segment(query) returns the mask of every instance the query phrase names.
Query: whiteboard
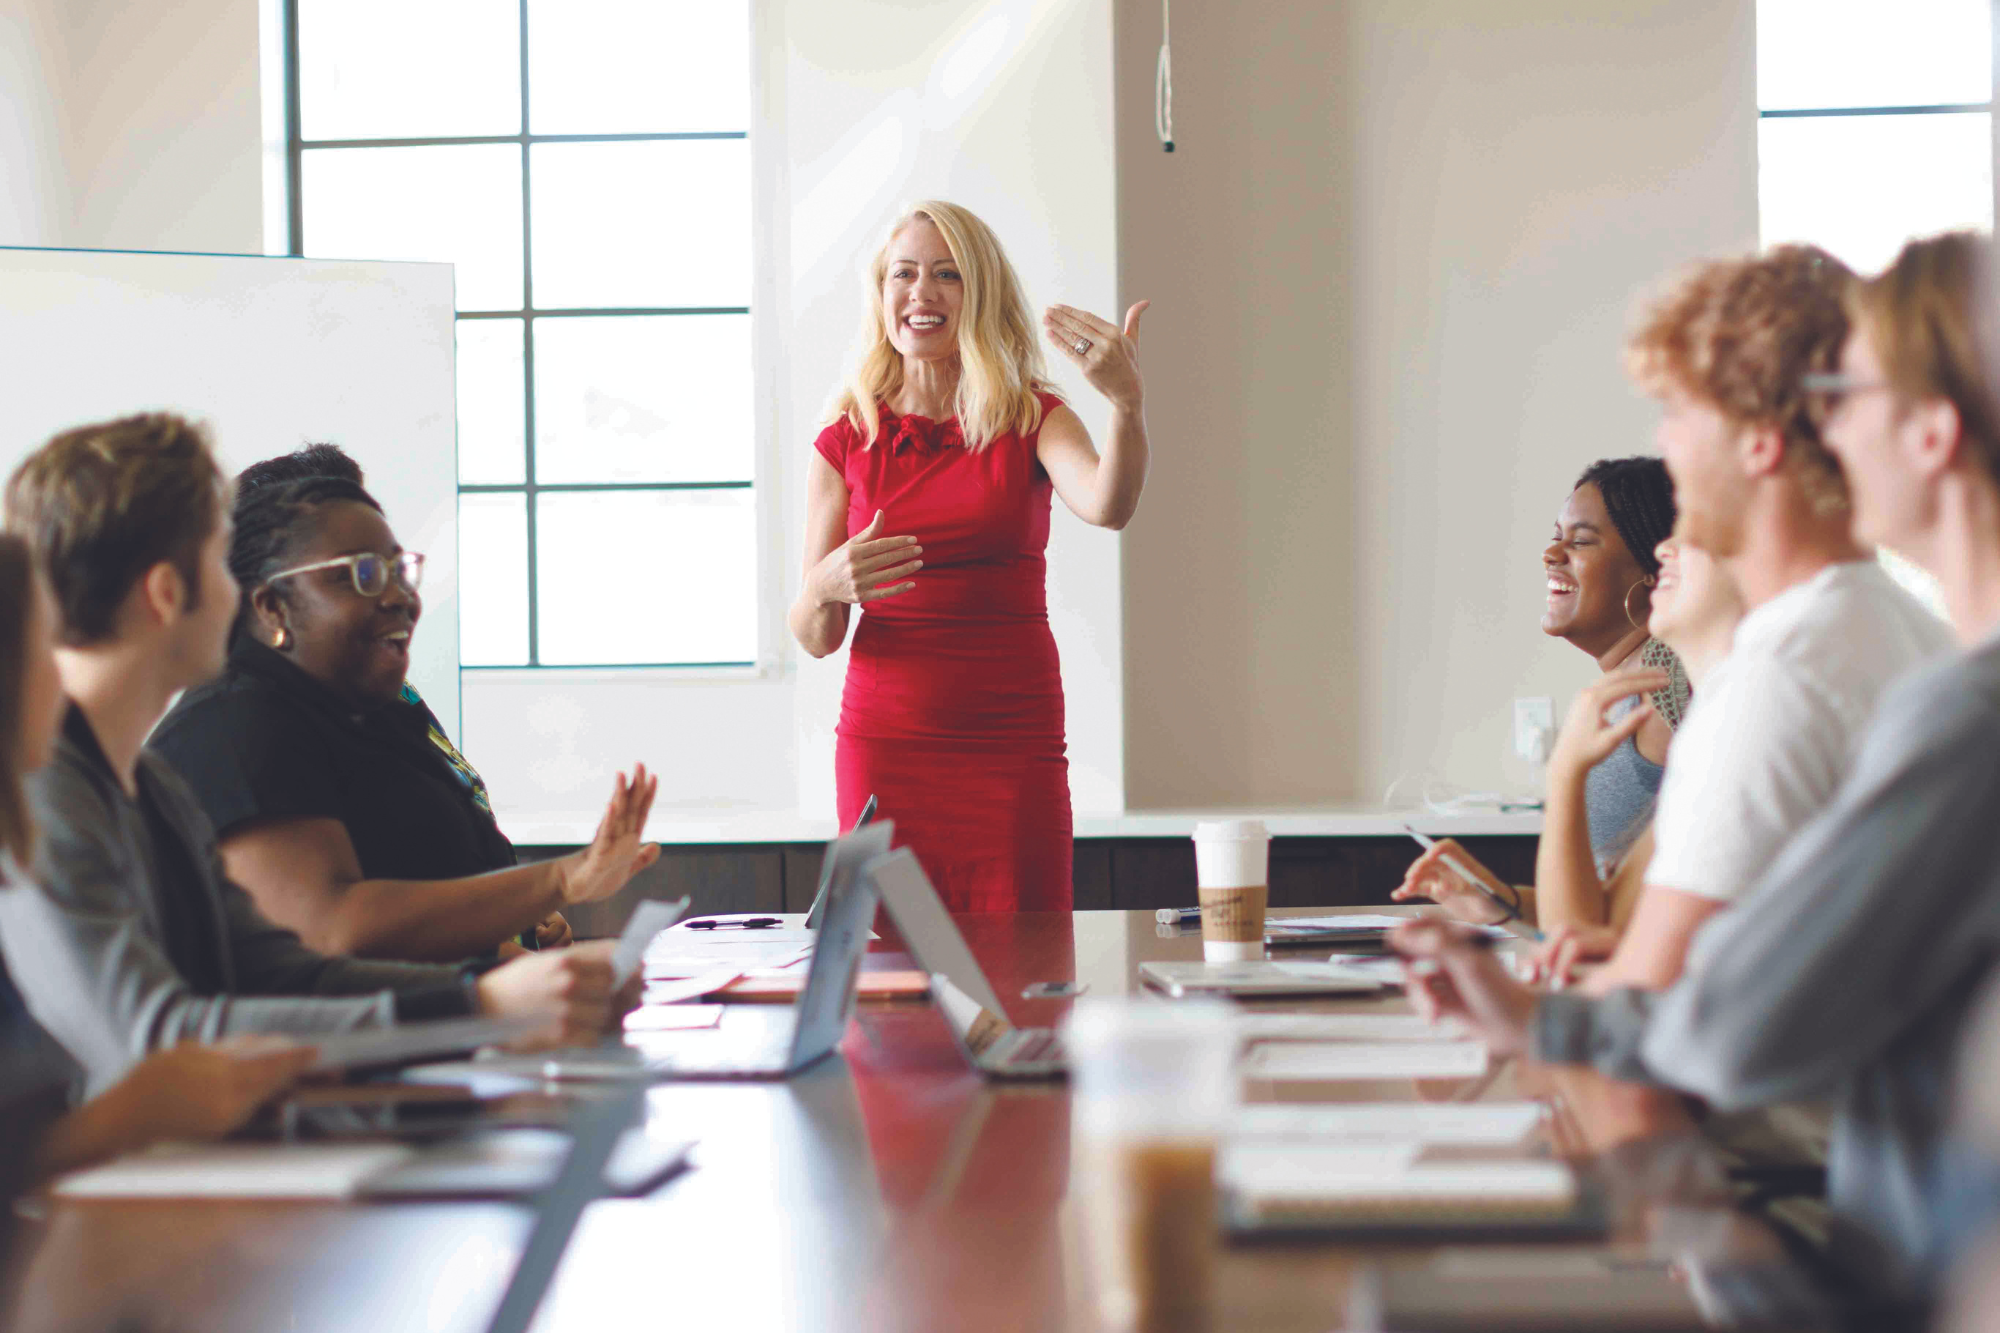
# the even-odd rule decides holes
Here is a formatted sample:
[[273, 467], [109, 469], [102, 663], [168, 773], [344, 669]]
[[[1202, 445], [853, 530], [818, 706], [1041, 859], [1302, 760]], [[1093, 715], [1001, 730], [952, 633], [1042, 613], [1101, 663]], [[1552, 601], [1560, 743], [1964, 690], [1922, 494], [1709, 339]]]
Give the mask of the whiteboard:
[[21, 458], [62, 429], [141, 411], [168, 410], [207, 422], [229, 473], [315, 440], [337, 443], [357, 459], [403, 546], [425, 554], [424, 613], [411, 645], [410, 679], [456, 739], [460, 729], [453, 274], [449, 264], [332, 261], [282, 258], [0, 248], [0, 476], [9, 475]]

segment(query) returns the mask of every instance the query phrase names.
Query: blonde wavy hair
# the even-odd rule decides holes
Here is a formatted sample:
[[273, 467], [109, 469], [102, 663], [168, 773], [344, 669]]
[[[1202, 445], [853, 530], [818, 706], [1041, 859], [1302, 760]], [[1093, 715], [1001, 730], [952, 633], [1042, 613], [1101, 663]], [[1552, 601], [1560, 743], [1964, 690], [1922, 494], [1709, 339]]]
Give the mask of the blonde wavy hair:
[[880, 404], [902, 389], [904, 377], [903, 355], [894, 347], [882, 313], [882, 290], [895, 237], [914, 221], [925, 220], [936, 226], [960, 272], [964, 295], [957, 337], [961, 371], [953, 407], [967, 448], [975, 452], [1011, 431], [1025, 435], [1039, 428], [1043, 414], [1036, 392], [1052, 392], [1022, 284], [991, 228], [965, 207], [933, 199], [913, 205], [893, 221], [866, 271], [866, 310], [851, 369], [827, 410], [826, 423], [846, 418], [870, 448], [881, 432]]

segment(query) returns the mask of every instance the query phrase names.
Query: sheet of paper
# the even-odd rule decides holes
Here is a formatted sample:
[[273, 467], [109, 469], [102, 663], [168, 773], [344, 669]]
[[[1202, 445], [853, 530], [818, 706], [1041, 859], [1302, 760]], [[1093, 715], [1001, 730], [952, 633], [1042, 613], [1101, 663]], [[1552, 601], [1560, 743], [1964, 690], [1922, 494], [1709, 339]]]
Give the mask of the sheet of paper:
[[1484, 1073], [1488, 1064], [1487, 1048], [1477, 1041], [1403, 1042], [1278, 1042], [1254, 1046], [1241, 1065], [1244, 1078], [1286, 1081], [1353, 1080], [1475, 1077]]
[[1417, 1014], [1349, 1014], [1291, 1013], [1265, 1014], [1251, 1011], [1232, 1016], [1240, 1039], [1246, 1043], [1261, 1041], [1442, 1041], [1462, 1038], [1464, 1029], [1450, 1019], [1433, 1024]]
[[323, 1072], [360, 1067], [404, 1064], [500, 1044], [539, 1025], [539, 1018], [518, 1017], [510, 1018], [459, 1018], [401, 1024], [391, 1027], [330, 1034], [311, 1039], [319, 1054], [308, 1072]]
[[1317, 1144], [1303, 1147], [1294, 1143], [1234, 1139], [1225, 1141], [1218, 1151], [1216, 1178], [1241, 1187], [1273, 1177], [1283, 1177], [1288, 1171], [1319, 1176], [1398, 1176], [1408, 1171], [1416, 1162], [1424, 1146], [1417, 1142], [1377, 1140], [1352, 1143]]
[[1256, 1104], [1241, 1107], [1230, 1123], [1230, 1134], [1253, 1138], [1279, 1138], [1347, 1142], [1375, 1140], [1398, 1140], [1432, 1144], [1495, 1146], [1519, 1144], [1542, 1122], [1546, 1108], [1535, 1102], [1480, 1103]]
[[690, 978], [679, 978], [656, 982], [649, 980], [642, 997], [642, 1005], [646, 1007], [669, 1006], [696, 999], [726, 987], [744, 974], [735, 969], [722, 969], [702, 973]]
[[639, 966], [654, 938], [686, 913], [691, 899], [684, 897], [674, 902], [647, 901], [639, 904], [620, 936], [613, 955], [613, 970], [617, 983], [622, 985]]
[[1385, 1203], [1433, 1204], [1455, 1200], [1559, 1204], [1575, 1197], [1576, 1181], [1571, 1168], [1560, 1162], [1540, 1160], [1448, 1161], [1400, 1160], [1388, 1153], [1373, 1158], [1353, 1151], [1301, 1152], [1255, 1148], [1248, 1151], [1225, 1150], [1218, 1163], [1218, 1177], [1237, 1190], [1263, 1200], [1328, 1200]]
[[1347, 930], [1387, 930], [1413, 919], [1409, 916], [1361, 914], [1330, 914], [1326, 915], [1267, 917], [1267, 926], [1283, 926], [1297, 928]]
[[724, 1009], [723, 1005], [667, 1004], [648, 1004], [626, 1015], [623, 1029], [629, 1033], [638, 1033], [713, 1028], [720, 1022]]
[[52, 1189], [57, 1196], [72, 1198], [230, 1198], [343, 1199], [353, 1197], [370, 1177], [410, 1159], [417, 1151], [407, 1144], [235, 1144], [162, 1146], [62, 1178]]
[[647, 978], [690, 977], [724, 969], [743, 971], [792, 967], [811, 958], [811, 948], [785, 944], [740, 945], [705, 949], [698, 940], [692, 947], [681, 937], [670, 932], [658, 941], [645, 960], [644, 968]]

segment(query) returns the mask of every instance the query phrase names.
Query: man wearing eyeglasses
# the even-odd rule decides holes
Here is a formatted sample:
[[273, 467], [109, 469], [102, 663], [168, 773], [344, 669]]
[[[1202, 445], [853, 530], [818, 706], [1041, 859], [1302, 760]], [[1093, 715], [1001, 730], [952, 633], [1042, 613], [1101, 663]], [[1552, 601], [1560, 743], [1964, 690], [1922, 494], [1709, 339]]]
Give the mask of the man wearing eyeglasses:
[[[211, 826], [182, 781], [144, 742], [174, 696], [217, 675], [238, 609], [238, 585], [229, 568], [228, 489], [201, 430], [172, 415], [147, 415], [79, 428], [57, 437], [23, 462], [6, 488], [6, 524], [33, 544], [60, 622], [58, 666], [71, 705], [55, 761], [28, 779], [29, 796], [40, 833], [32, 883], [0, 891], [0, 946], [30, 1010], [84, 1068], [91, 1092], [107, 1087], [145, 1055], [187, 1040], [213, 1041], [241, 1031], [310, 1035], [472, 1013], [552, 1016], [546, 1038], [561, 1043], [594, 1040], [617, 1010], [608, 944], [524, 958], [495, 968], [365, 961], [317, 952], [270, 919], [220, 870]], [[355, 567], [352, 581], [381, 579]]]

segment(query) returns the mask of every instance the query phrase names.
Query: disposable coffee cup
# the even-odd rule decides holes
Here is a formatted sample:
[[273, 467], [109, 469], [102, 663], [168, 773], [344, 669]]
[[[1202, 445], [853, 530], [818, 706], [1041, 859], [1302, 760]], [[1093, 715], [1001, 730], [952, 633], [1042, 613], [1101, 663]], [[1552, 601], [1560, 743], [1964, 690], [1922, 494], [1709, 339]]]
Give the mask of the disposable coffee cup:
[[1234, 962], [1262, 959], [1268, 894], [1269, 833], [1261, 819], [1202, 821], [1194, 829], [1198, 898], [1201, 908], [1205, 960], [1217, 962]]
[[1092, 1293], [1100, 1333], [1212, 1333], [1214, 1272], [1218, 1243], [1214, 1167], [1217, 1144], [1237, 1099], [1235, 1026], [1229, 1007], [1207, 999], [1173, 1003], [1088, 997], [1078, 1002], [1065, 1022], [1064, 1040], [1072, 1071], [1072, 1191], [1082, 1210]]

